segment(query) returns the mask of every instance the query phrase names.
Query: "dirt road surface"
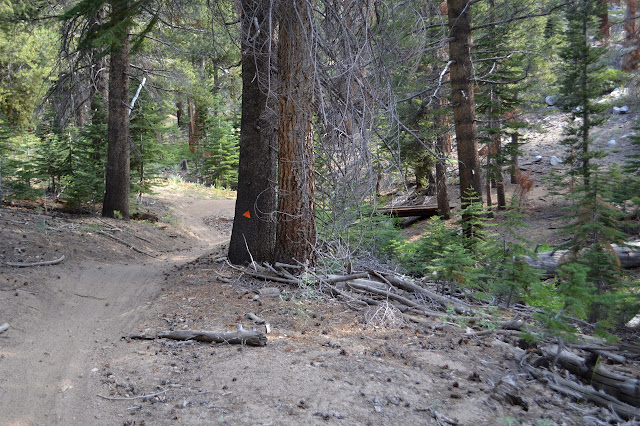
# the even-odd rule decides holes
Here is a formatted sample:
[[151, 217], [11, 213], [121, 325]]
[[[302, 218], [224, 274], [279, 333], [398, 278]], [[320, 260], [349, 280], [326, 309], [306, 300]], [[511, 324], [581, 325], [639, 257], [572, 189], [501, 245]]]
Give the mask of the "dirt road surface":
[[[160, 292], [165, 273], [177, 265], [182, 265], [199, 257], [213, 246], [228, 239], [228, 232], [205, 225], [206, 219], [212, 216], [233, 217], [234, 200], [181, 200], [173, 205], [172, 210], [184, 228], [184, 233], [174, 232], [165, 245], [174, 240], [189, 248], [159, 253], [156, 258], [137, 254], [133, 256], [128, 248], [92, 232], [90, 225], [101, 226], [106, 224], [93, 220], [81, 237], [68, 241], [72, 246], [65, 245], [69, 233], [78, 233], [73, 227], [45, 235], [38, 220], [2, 209], [4, 231], [14, 231], [0, 243], [0, 249], [9, 260], [25, 260], [18, 255], [39, 248], [44, 251], [42, 257], [55, 257], [46, 249], [55, 247], [67, 257], [62, 264], [48, 267], [20, 268], [0, 267], [0, 284], [5, 291], [0, 292], [0, 322], [10, 322], [10, 329], [0, 336], [0, 424], [14, 425], [79, 424], [94, 424], [105, 415], [105, 402], [95, 398], [97, 392], [94, 377], [101, 362], [98, 357], [100, 350], [111, 349], [126, 331], [130, 331]], [[150, 230], [135, 230], [147, 240], [160, 231], [149, 225]], [[41, 220], [54, 223], [55, 219], [42, 215]], [[91, 249], [98, 245], [107, 245], [108, 249]], [[115, 220], [106, 225], [120, 226]], [[146, 242], [135, 238], [135, 244]]]

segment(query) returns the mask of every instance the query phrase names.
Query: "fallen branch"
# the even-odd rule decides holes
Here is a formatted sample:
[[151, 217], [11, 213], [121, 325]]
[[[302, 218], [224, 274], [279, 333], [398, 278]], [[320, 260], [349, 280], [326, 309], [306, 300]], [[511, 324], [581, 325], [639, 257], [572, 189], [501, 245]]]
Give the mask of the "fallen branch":
[[108, 400], [122, 401], [126, 401], [142, 399], [147, 399], [161, 395], [167, 392], [170, 389], [166, 389], [162, 391], [157, 393], [147, 395], [143, 395], [134, 397], [110, 397], [97, 394], [98, 397]]
[[[255, 278], [258, 278], [266, 280], [271, 281], [289, 284], [297, 285], [301, 282], [299, 280], [295, 280], [284, 278], [271, 276], [251, 271], [247, 269], [240, 268], [235, 266], [230, 263], [227, 264], [234, 269], [243, 273], [251, 276]], [[257, 264], [256, 265], [254, 261], [254, 266], [258, 266], [262, 269], [267, 269]]]
[[364, 279], [369, 278], [369, 274], [365, 272], [366, 273], [358, 273], [346, 275], [329, 275], [325, 278], [321, 278], [321, 283], [332, 284], [347, 281], [355, 279]]
[[123, 244], [133, 250], [139, 253], [144, 254], [148, 256], [153, 258], [155, 256], [143, 250], [139, 249], [125, 241], [107, 232], [98, 229], [97, 233], [107, 236]]
[[293, 265], [279, 262], [275, 262], [274, 267], [279, 268], [285, 268], [294, 269], [298, 269], [298, 270], [303, 268], [303, 266], [299, 265]]
[[12, 291], [16, 292], [19, 291], [24, 292], [28, 294], [34, 295], [38, 295], [40, 293], [38, 292], [29, 291], [19, 288], [11, 288], [7, 289], [0, 289], [0, 291]]
[[151, 340], [157, 338], [162, 338], [182, 341], [191, 340], [208, 343], [218, 343], [237, 344], [253, 346], [265, 346], [267, 342], [267, 337], [261, 332], [255, 330], [251, 331], [243, 329], [241, 325], [237, 325], [237, 332], [223, 332], [195, 330], [180, 330], [159, 332], [156, 336], [142, 335], [133, 335], [127, 337], [133, 339], [142, 339]]
[[361, 290], [387, 298], [392, 299], [408, 307], [419, 307], [419, 304], [404, 297], [391, 292], [387, 290], [381, 290], [374, 287], [353, 282], [346, 282], [346, 286], [355, 289]]
[[261, 325], [261, 324], [265, 324], [266, 322], [265, 320], [259, 317], [252, 313], [248, 313], [247, 312], [246, 317], [252, 321], [256, 324]]
[[422, 287], [408, 281], [400, 279], [400, 278], [391, 274], [383, 274], [384, 277], [393, 285], [403, 290], [415, 293], [421, 294], [447, 307], [452, 307], [458, 313], [474, 313], [469, 304], [460, 300], [439, 295]]
[[64, 254], [60, 258], [49, 261], [45, 261], [29, 263], [10, 262], [6, 262], [6, 265], [14, 267], [29, 267], [44, 266], [48, 266], [55, 265], [61, 263], [65, 258]]

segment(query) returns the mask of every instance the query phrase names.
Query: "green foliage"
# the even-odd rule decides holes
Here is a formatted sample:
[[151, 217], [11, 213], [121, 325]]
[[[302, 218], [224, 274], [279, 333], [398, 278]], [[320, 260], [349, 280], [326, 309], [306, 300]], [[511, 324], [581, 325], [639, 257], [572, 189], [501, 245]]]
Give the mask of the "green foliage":
[[366, 204], [359, 209], [352, 208], [343, 212], [338, 222], [332, 212], [319, 206], [316, 211], [316, 223], [319, 235], [323, 236], [327, 242], [324, 248], [326, 256], [318, 260], [333, 271], [345, 270], [354, 257], [364, 257], [373, 255], [383, 259], [395, 259], [396, 255], [404, 252], [405, 242], [400, 239], [401, 230], [394, 226], [394, 220], [385, 215], [378, 214], [372, 206]]
[[7, 15], [0, 13], [0, 27], [0, 112], [10, 124], [23, 128], [33, 127], [34, 112], [47, 90], [50, 82], [58, 43], [55, 27], [46, 27], [42, 25], [29, 24], [18, 20], [29, 14], [25, 9], [26, 5], [21, 2], [5, 2], [0, 5], [0, 11], [8, 8]]
[[572, 238], [562, 246], [568, 248], [575, 254], [581, 250], [599, 245], [608, 246], [612, 243], [624, 243], [625, 235], [619, 229], [619, 219], [625, 215], [607, 202], [611, 194], [610, 190], [612, 186], [607, 172], [603, 170], [596, 164], [590, 164], [590, 178], [588, 183], [578, 185], [568, 197], [572, 203], [568, 208], [569, 212], [566, 217], [571, 221], [560, 229], [563, 234]]
[[607, 107], [605, 103], [596, 102], [597, 97], [605, 91], [607, 80], [603, 80], [612, 73], [605, 73], [604, 48], [593, 45], [590, 38], [598, 29], [597, 18], [607, 4], [594, 0], [578, 0], [566, 8], [565, 15], [567, 26], [565, 30], [566, 45], [561, 49], [560, 90], [561, 95], [560, 102], [564, 110], [571, 113], [565, 132], [565, 137], [562, 142], [566, 149], [567, 154], [564, 163], [571, 166], [568, 172], [569, 177], [580, 176], [587, 182], [590, 174], [589, 165], [591, 159], [599, 155], [591, 151], [591, 143], [590, 132], [592, 128], [603, 123], [605, 118], [602, 114]]
[[[518, 110], [523, 104], [521, 93], [525, 94], [530, 83], [526, 78], [534, 56], [525, 54], [522, 44], [527, 37], [522, 38], [522, 24], [508, 23], [503, 25], [490, 26], [482, 31], [474, 38], [476, 69], [477, 75], [486, 76], [478, 81], [478, 90], [475, 97], [478, 120], [479, 143], [487, 145], [487, 158], [484, 166], [487, 171], [487, 178], [495, 182], [502, 180], [502, 171], [512, 156], [521, 154], [520, 144], [509, 143], [505, 150], [501, 148], [503, 136], [510, 136], [526, 126], [526, 123], [519, 119]], [[499, 3], [494, 6], [477, 5], [478, 13], [482, 13], [487, 21], [492, 22], [498, 21], [505, 13], [505, 8], [509, 8], [509, 4]]]
[[[131, 174], [131, 193], [140, 195], [151, 192], [152, 182], [158, 176], [163, 165], [161, 161], [163, 152], [162, 135], [170, 128], [163, 124], [166, 120], [167, 111], [146, 92], [142, 92], [130, 117], [130, 133], [132, 141], [130, 166]], [[131, 88], [132, 92], [138, 88]]]
[[[539, 273], [524, 261], [524, 255], [533, 255], [523, 241], [508, 239], [500, 240], [494, 235], [488, 235], [486, 230], [488, 226], [486, 217], [481, 214], [482, 209], [478, 204], [467, 207], [472, 210], [474, 238], [467, 237], [462, 231], [463, 222], [458, 222], [458, 227], [450, 227], [437, 217], [429, 220], [427, 227], [428, 231], [416, 242], [408, 242], [396, 237], [390, 246], [392, 250], [389, 255], [406, 270], [415, 275], [431, 275], [441, 288], [458, 288], [496, 303], [509, 305], [515, 300], [528, 300], [535, 286], [539, 281]], [[522, 226], [517, 213], [513, 211], [508, 211], [507, 227], [511, 229], [513, 234], [517, 233], [516, 228]]]
[[205, 129], [205, 135], [202, 142], [203, 158], [202, 174], [206, 176], [216, 187], [228, 187], [233, 188], [237, 187], [238, 173], [239, 149], [239, 117], [235, 116], [232, 112], [220, 112], [215, 116], [210, 118], [209, 124]]
[[595, 294], [595, 288], [587, 281], [588, 267], [578, 263], [571, 263], [562, 266], [555, 285], [556, 293], [559, 303], [553, 305], [549, 304], [542, 305], [542, 311], [534, 315], [542, 324], [547, 334], [569, 341], [575, 340], [576, 328], [571, 322], [571, 318], [586, 319], [589, 312], [589, 306]]
[[563, 108], [571, 113], [563, 141], [567, 152], [564, 162], [569, 168], [562, 174], [556, 180], [571, 191], [566, 195], [570, 202], [567, 218], [571, 221], [560, 231], [571, 238], [561, 247], [569, 249], [569, 262], [565, 265], [557, 286], [557, 293], [562, 305], [560, 309], [546, 313], [547, 326], [566, 332], [559, 323], [569, 315], [605, 325], [615, 308], [616, 301], [627, 297], [630, 293], [625, 291], [617, 257], [613, 251], [612, 244], [623, 244], [625, 236], [619, 228], [619, 220], [624, 214], [608, 202], [614, 197], [620, 200], [626, 197], [621, 190], [611, 191], [615, 179], [619, 182], [624, 178], [614, 169], [612, 174], [602, 169], [599, 160], [605, 157], [605, 152], [593, 149], [590, 135], [592, 128], [603, 123], [605, 119], [602, 113], [607, 106], [596, 99], [619, 81], [620, 73], [606, 69], [603, 58], [604, 48], [595, 46], [591, 39], [598, 29], [598, 16], [607, 4], [594, 0], [579, 0], [570, 4], [565, 11], [567, 26], [564, 33], [566, 42], [560, 53], [562, 59], [560, 79]]
[[0, 126], [2, 126], [0, 133], [0, 167], [2, 191], [4, 197], [34, 198], [42, 194], [43, 190], [38, 185], [40, 181], [37, 169], [37, 150], [40, 140], [37, 136], [29, 132], [23, 131], [0, 120]]
[[506, 220], [501, 227], [506, 236], [501, 240], [494, 236], [483, 245], [482, 273], [487, 283], [487, 291], [508, 307], [511, 303], [521, 300], [530, 301], [534, 287], [540, 283], [540, 271], [533, 268], [525, 261], [525, 256], [535, 257], [535, 253], [526, 245], [531, 243], [520, 237], [517, 230], [525, 226], [521, 219], [525, 216], [512, 206], [504, 212]]
[[96, 119], [82, 130], [76, 140], [72, 155], [72, 170], [67, 179], [66, 187], [61, 195], [62, 199], [70, 203], [73, 207], [85, 204], [101, 203], [104, 195], [104, 176], [107, 156], [106, 131], [106, 124]]
[[52, 194], [57, 197], [61, 192], [63, 178], [72, 174], [73, 164], [74, 142], [75, 137], [70, 128], [68, 134], [60, 134], [50, 131], [40, 137], [40, 142], [38, 145], [36, 162], [38, 174], [43, 180], [48, 181], [47, 189], [47, 193]]
[[[626, 161], [621, 170], [615, 169], [612, 177], [616, 179], [612, 187], [612, 199], [616, 202], [622, 204], [625, 211], [628, 205], [632, 210], [632, 216], [636, 219], [640, 219], [640, 154], [631, 154], [626, 156]], [[637, 122], [633, 129], [635, 134], [631, 138], [632, 142], [635, 147], [640, 147], [640, 122]]]
[[[88, 49], [100, 47], [120, 48], [123, 40], [128, 37], [131, 29], [137, 23], [136, 18], [140, 18], [151, 0], [81, 0], [70, 7], [60, 16], [60, 20], [69, 20], [81, 17], [89, 19], [97, 15], [101, 8], [108, 4], [112, 6], [109, 10], [109, 15], [106, 22], [91, 26], [82, 33], [79, 43], [79, 49]], [[136, 34], [132, 44], [134, 53], [138, 49], [144, 38], [157, 22], [157, 16], [153, 16]]]

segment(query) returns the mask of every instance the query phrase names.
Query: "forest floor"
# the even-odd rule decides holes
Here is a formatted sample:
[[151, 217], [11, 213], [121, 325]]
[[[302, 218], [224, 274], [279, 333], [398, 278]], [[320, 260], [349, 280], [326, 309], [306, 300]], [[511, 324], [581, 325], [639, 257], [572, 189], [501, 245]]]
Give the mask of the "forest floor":
[[[145, 200], [145, 206], [163, 219], [158, 223], [110, 220], [89, 216], [74, 216], [24, 204], [0, 206], [0, 324], [9, 323], [9, 329], [0, 333], [0, 425], [150, 424], [167, 425], [227, 424], [240, 425], [325, 424], [364, 425], [459, 424], [475, 425], [516, 424], [594, 424], [612, 418], [606, 409], [569, 400], [533, 379], [523, 370], [501, 331], [481, 335], [469, 334], [466, 325], [442, 321], [440, 326], [412, 324], [374, 309], [359, 311], [307, 288], [294, 288], [253, 279], [230, 268], [224, 260], [234, 212], [234, 201], [164, 189]], [[559, 144], [560, 115], [537, 119], [538, 131], [529, 138], [522, 161], [537, 180], [525, 206], [530, 227], [525, 233], [534, 242], [553, 245], [561, 240], [555, 233], [561, 206], [548, 195], [541, 178], [549, 174], [549, 156], [563, 156]], [[266, 320], [271, 328], [266, 347], [157, 340], [135, 340], [126, 336], [176, 329], [234, 331], [237, 323], [265, 331], [265, 325], [253, 325], [245, 316], [250, 312]], [[614, 116], [596, 143], [617, 139], [611, 162], [629, 152], [632, 116]], [[64, 255], [64, 260], [56, 265], [18, 268], [6, 262], [36, 262], [57, 259]], [[500, 388], [512, 388], [519, 398], [505, 399]], [[638, 363], [629, 362], [624, 368], [640, 374]], [[406, 232], [419, 233], [423, 223]], [[117, 236], [129, 246], [104, 234]]]

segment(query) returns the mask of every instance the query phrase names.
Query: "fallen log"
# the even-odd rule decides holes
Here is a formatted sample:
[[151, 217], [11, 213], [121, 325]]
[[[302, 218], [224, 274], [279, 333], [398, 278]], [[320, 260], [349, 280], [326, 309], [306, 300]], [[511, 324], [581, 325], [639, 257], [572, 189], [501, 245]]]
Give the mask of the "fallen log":
[[245, 330], [239, 327], [237, 332], [223, 332], [195, 330], [180, 330], [161, 332], [157, 333], [157, 338], [163, 338], [177, 340], [192, 340], [209, 343], [220, 343], [237, 344], [253, 346], [266, 346], [267, 338], [262, 332]]
[[623, 375], [609, 370], [599, 362], [592, 362], [566, 349], [558, 350], [557, 345], [552, 345], [540, 348], [547, 359], [557, 359], [558, 364], [575, 375], [583, 379], [597, 390], [601, 390], [621, 401], [636, 407], [640, 407], [640, 380]]
[[[525, 256], [524, 258], [527, 263], [534, 268], [542, 270], [545, 278], [550, 278], [555, 276], [559, 267], [567, 258], [568, 250], [557, 250], [538, 253], [536, 258]], [[640, 268], [640, 241], [634, 241], [622, 246], [611, 244], [620, 262], [620, 266], [625, 269]]]
[[621, 401], [610, 395], [604, 392], [595, 390], [592, 386], [585, 386], [575, 382], [566, 379], [554, 373], [536, 368], [528, 363], [529, 354], [522, 359], [521, 365], [525, 370], [539, 381], [548, 385], [553, 389], [574, 398], [587, 400], [599, 406], [612, 409], [620, 416], [628, 420], [640, 419], [640, 411], [636, 407]]
[[430, 217], [438, 214], [438, 207], [435, 205], [418, 205], [416, 206], [406, 206], [384, 207], [378, 208], [377, 211], [381, 213], [390, 215], [392, 217], [409, 217], [413, 216], [424, 217]]

